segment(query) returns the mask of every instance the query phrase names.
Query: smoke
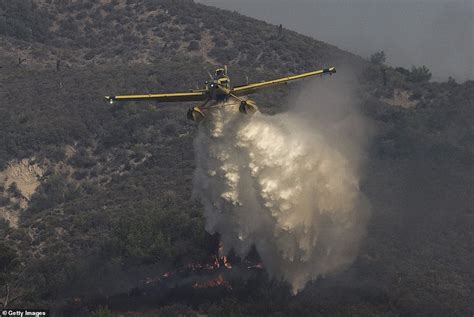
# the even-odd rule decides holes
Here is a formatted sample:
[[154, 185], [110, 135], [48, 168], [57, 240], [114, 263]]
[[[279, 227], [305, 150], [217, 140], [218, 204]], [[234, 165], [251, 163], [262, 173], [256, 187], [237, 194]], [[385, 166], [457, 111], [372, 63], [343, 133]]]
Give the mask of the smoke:
[[350, 86], [333, 77], [310, 83], [301, 94], [290, 99], [291, 111], [273, 116], [257, 113], [251, 116], [244, 116], [238, 112], [238, 105], [229, 105], [215, 110], [200, 126], [195, 142], [196, 159], [197, 163], [194, 179], [194, 192], [202, 201], [205, 207], [206, 229], [211, 233], [220, 233], [225, 253], [232, 249], [243, 258], [254, 244], [265, 266], [273, 276], [287, 280], [296, 291], [302, 289], [308, 281], [322, 275], [340, 270], [350, 264], [356, 256], [368, 215], [369, 206], [358, 185], [367, 133], [364, 121], [356, 112]]

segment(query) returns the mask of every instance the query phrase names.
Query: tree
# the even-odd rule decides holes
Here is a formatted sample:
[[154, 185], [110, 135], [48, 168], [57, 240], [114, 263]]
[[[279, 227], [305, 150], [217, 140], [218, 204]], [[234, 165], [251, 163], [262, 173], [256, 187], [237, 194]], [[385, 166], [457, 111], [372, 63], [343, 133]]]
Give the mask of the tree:
[[384, 51], [380, 51], [371, 55], [370, 60], [370, 62], [376, 65], [380, 65], [384, 63], [385, 63], [386, 59], [386, 55], [385, 55]]
[[395, 70], [396, 71], [401, 74], [405, 76], [409, 76], [410, 74], [410, 70], [407, 69], [402, 67], [396, 67]]
[[16, 283], [18, 280], [20, 264], [18, 260], [17, 255], [14, 249], [7, 245], [6, 243], [2, 242], [0, 245], [0, 286], [1, 284], [0, 293], [0, 307], [6, 307], [22, 296], [13, 296], [14, 292], [17, 292]]
[[412, 82], [426, 82], [430, 80], [432, 76], [432, 75], [429, 69], [424, 65], [420, 67], [412, 66], [410, 73], [408, 77], [408, 80]]

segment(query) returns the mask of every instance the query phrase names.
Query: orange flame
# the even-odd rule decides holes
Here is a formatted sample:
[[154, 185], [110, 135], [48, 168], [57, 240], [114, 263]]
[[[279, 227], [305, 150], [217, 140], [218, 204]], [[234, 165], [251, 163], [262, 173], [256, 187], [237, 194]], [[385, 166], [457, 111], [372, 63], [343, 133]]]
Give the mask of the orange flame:
[[224, 266], [228, 269], [232, 269], [232, 266], [228, 260], [229, 259], [225, 256], [223, 256], [222, 259]]
[[[222, 243], [219, 246], [217, 255], [213, 256], [212, 260], [206, 264], [200, 263], [189, 263], [175, 270], [166, 272], [160, 277], [147, 277], [142, 281], [146, 284], [158, 283], [174, 276], [181, 273], [200, 272], [207, 271], [207, 272], [220, 270], [225, 268], [229, 270], [233, 268], [233, 266], [227, 256], [223, 254], [224, 247]], [[230, 289], [233, 289], [228, 282], [223, 279], [222, 275], [219, 275], [219, 277], [215, 279], [209, 281], [205, 283], [196, 283], [192, 286], [195, 288], [204, 288], [220, 286], [224, 286]], [[263, 267], [262, 263], [253, 264], [253, 263], [249, 261], [245, 261], [243, 264], [249, 269], [262, 269]]]
[[209, 280], [203, 283], [198, 283], [196, 282], [193, 286], [193, 288], [197, 289], [208, 288], [212, 288], [222, 286], [232, 290], [232, 287], [229, 282], [224, 279], [222, 275], [219, 275], [217, 278]]

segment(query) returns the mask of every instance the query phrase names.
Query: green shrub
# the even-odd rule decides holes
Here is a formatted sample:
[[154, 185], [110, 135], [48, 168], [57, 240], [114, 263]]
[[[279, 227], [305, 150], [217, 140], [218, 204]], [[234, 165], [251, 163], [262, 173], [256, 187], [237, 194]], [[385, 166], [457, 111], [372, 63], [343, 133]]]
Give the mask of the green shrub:
[[424, 65], [420, 67], [412, 66], [410, 73], [408, 76], [408, 80], [412, 82], [426, 82], [430, 80], [432, 76], [432, 75], [429, 69]]
[[386, 62], [386, 56], [384, 51], [378, 51], [370, 56], [370, 62], [376, 65], [380, 65]]

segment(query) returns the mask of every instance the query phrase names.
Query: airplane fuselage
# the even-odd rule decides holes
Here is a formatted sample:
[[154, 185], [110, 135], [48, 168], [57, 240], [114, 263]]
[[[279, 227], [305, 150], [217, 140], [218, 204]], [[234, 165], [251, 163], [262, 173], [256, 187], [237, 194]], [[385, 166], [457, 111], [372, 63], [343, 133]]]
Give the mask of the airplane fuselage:
[[222, 76], [218, 78], [215, 78], [210, 82], [207, 83], [206, 88], [208, 90], [210, 99], [212, 100], [219, 101], [227, 100], [228, 99], [231, 92], [231, 89], [230, 80], [228, 76]]

